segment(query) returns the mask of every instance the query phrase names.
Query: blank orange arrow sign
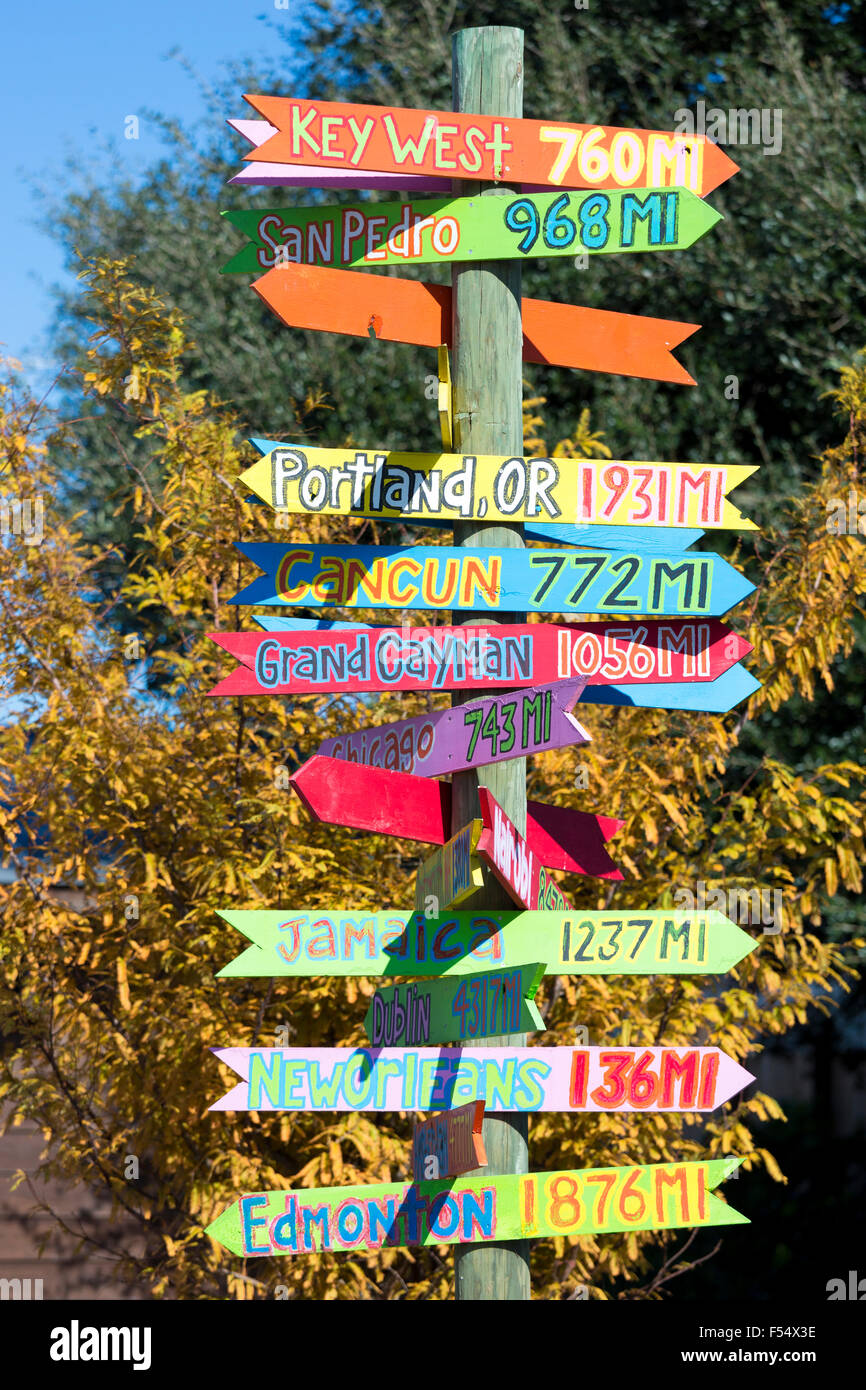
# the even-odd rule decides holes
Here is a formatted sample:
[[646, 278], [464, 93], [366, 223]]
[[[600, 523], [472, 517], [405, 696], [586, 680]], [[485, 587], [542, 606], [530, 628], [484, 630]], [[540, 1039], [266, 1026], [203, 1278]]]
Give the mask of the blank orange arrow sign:
[[[269, 307], [289, 327], [353, 335], [431, 347], [452, 343], [451, 288], [394, 277], [291, 263], [276, 265], [251, 285]], [[697, 331], [699, 325], [524, 298], [522, 304], [525, 361], [689, 385], [697, 383], [671, 354], [671, 350]]]

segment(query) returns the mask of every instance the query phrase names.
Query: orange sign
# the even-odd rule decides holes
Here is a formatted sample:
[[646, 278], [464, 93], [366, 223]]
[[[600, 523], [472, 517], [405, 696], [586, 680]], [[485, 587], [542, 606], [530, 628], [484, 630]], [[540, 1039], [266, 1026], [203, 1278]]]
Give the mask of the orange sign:
[[277, 131], [245, 157], [249, 160], [337, 169], [437, 175], [451, 178], [537, 184], [552, 187], [597, 189], [680, 186], [703, 197], [738, 171], [738, 166], [706, 136], [571, 123], [305, 100], [287, 97], [250, 95], [244, 97]]
[[[433, 347], [452, 343], [451, 287], [392, 277], [288, 262], [272, 268], [251, 285], [269, 307], [288, 327], [331, 332]], [[671, 354], [671, 350], [698, 330], [699, 325], [525, 298], [522, 302], [524, 361], [690, 385], [697, 383]]]

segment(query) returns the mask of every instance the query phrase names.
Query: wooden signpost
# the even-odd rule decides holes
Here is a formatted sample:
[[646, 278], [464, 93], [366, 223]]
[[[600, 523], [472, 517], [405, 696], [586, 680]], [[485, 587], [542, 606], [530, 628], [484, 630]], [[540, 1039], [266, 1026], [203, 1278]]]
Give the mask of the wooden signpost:
[[328, 624], [259, 615], [256, 619], [269, 635], [254, 631], [208, 634], [213, 641], [240, 662], [243, 669], [234, 671], [208, 693], [212, 695], [350, 693], [397, 690], [474, 690], [547, 686], [575, 682], [596, 686], [714, 681], [753, 649], [749, 643], [715, 619], [693, 619], [668, 621], [525, 624], [479, 624], [470, 628], [408, 626], [392, 627], [345, 623]]
[[412, 1046], [459, 1041], [501, 1034], [545, 1031], [544, 1021], [533, 999], [546, 970], [542, 962], [501, 969], [476, 971], [469, 975], [383, 987], [375, 994], [364, 1018], [364, 1026], [370, 1041], [375, 1047]]
[[465, 455], [453, 453], [426, 454], [367, 449], [342, 450], [299, 446], [256, 438], [250, 441], [264, 456], [239, 478], [271, 507], [297, 514], [386, 517], [417, 522], [479, 519], [613, 525], [635, 527], [756, 529], [726, 497], [756, 469], [733, 465]]
[[216, 1057], [243, 1079], [211, 1106], [209, 1110], [374, 1112], [449, 1109], [470, 1099], [484, 1099], [487, 1112], [627, 1112], [640, 1111], [710, 1113], [756, 1079], [716, 1047], [496, 1047], [460, 1048], [255, 1048], [235, 1047], [211, 1049]]
[[[290, 784], [314, 819], [325, 823], [444, 846], [451, 837], [453, 785], [414, 775], [314, 755], [291, 777]], [[624, 823], [614, 818], [532, 801], [527, 803], [527, 834], [537, 855], [548, 868], [611, 879], [622, 878], [604, 847]]]
[[[272, 268], [252, 283], [252, 288], [286, 326], [438, 348], [443, 343], [453, 347], [452, 288], [412, 280], [289, 263]], [[698, 325], [526, 298], [522, 300], [523, 361], [692, 385], [696, 381], [670, 353], [698, 329]]]
[[[401, 628], [273, 615], [257, 619], [263, 632], [211, 634], [240, 664], [211, 695], [452, 691], [452, 707], [326, 740], [290, 783], [316, 821], [437, 846], [417, 872], [416, 911], [245, 910], [220, 913], [252, 943], [218, 972], [221, 977], [411, 976], [378, 989], [365, 1015], [368, 1048], [213, 1048], [241, 1080], [210, 1109], [254, 1111], [438, 1111], [416, 1126], [409, 1169], [415, 1182], [242, 1194], [206, 1230], [240, 1257], [454, 1243], [456, 1297], [497, 1301], [529, 1298], [529, 1242], [536, 1238], [738, 1224], [747, 1220], [712, 1192], [741, 1162], [733, 1159], [529, 1174], [527, 1115], [540, 1111], [710, 1114], [755, 1078], [714, 1046], [526, 1046], [526, 1033], [545, 1026], [533, 998], [543, 975], [710, 975], [730, 970], [756, 943], [718, 911], [574, 909], [549, 871], [622, 878], [605, 846], [622, 821], [526, 800], [525, 756], [588, 741], [573, 713], [576, 702], [726, 710], [758, 686], [738, 663], [751, 647], [715, 620], [755, 587], [717, 555], [687, 549], [709, 529], [755, 529], [726, 496], [755, 470], [727, 465], [530, 458], [521, 453], [521, 361], [694, 385], [671, 353], [698, 326], [521, 298], [521, 261], [540, 257], [686, 248], [720, 218], [700, 200], [738, 167], [707, 138], [522, 118], [523, 33], [502, 27], [459, 31], [453, 41], [453, 113], [261, 96], [247, 98], [265, 120], [232, 122], [254, 147], [234, 182], [433, 193], [434, 199], [238, 211], [225, 214], [250, 240], [223, 269], [260, 275], [252, 287], [287, 326], [438, 348], [440, 454], [365, 448], [327, 449], [257, 438], [262, 457], [241, 479], [268, 505], [290, 516], [351, 516], [454, 529], [453, 547], [249, 543], [238, 547], [265, 571], [233, 601], [277, 607], [451, 611], [448, 626]], [[451, 287], [351, 271], [403, 263], [451, 263]], [[527, 623], [529, 612], [576, 616], [575, 622]], [[586, 623], [586, 613], [619, 621]]]
[[456, 608], [491, 613], [524, 611], [610, 615], [721, 616], [752, 592], [755, 587], [721, 557], [701, 551], [664, 556], [606, 552], [601, 550], [507, 549], [468, 551], [459, 547], [315, 545], [288, 546], [272, 542], [237, 543], [237, 548], [266, 572], [230, 600], [235, 603], [297, 606], [444, 610]]
[[258, 273], [291, 262], [346, 269], [394, 264], [420, 264], [548, 257], [681, 250], [691, 246], [720, 220], [720, 214], [687, 189], [642, 187], [608, 192], [553, 192], [492, 199], [488, 197], [446, 198], [401, 202], [226, 211], [222, 215], [250, 239], [222, 268], [222, 273]]
[[477, 1100], [456, 1109], [434, 1115], [416, 1124], [413, 1131], [412, 1170], [415, 1184], [430, 1179], [458, 1176], [487, 1165], [487, 1157], [482, 1136], [482, 1128], [485, 1106], [484, 1100]]
[[345, 1250], [352, 1251], [465, 1242], [513, 1241], [522, 1238], [582, 1236], [602, 1233], [747, 1224], [748, 1219], [715, 1194], [713, 1190], [736, 1170], [743, 1159], [726, 1158], [706, 1161], [445, 1179], [417, 1184], [395, 1183], [324, 1189], [283, 1189], [245, 1194], [231, 1204], [206, 1228], [209, 1236], [240, 1258]]
[[686, 187], [701, 198], [738, 171], [738, 166], [706, 136], [476, 114], [317, 101], [288, 97], [247, 94], [244, 99], [276, 129], [276, 133], [245, 157], [248, 163], [257, 161], [404, 174], [424, 173], [451, 179], [516, 183], [531, 182], [567, 188], [627, 189], [639, 184]]
[[716, 909], [696, 912], [668, 909], [611, 911], [537, 912], [487, 910], [445, 912], [429, 919], [423, 913], [394, 910], [375, 913], [288, 909], [220, 910], [219, 916], [254, 943], [217, 972], [220, 978], [328, 976], [468, 976], [490, 968], [509, 970], [543, 956], [547, 975], [698, 975], [726, 973], [755, 948], [756, 941]]

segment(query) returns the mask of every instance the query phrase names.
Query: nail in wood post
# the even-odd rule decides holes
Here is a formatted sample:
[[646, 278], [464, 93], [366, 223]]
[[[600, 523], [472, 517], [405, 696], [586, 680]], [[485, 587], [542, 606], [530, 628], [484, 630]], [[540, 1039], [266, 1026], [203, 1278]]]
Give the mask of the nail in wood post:
[[[520, 263], [499, 261], [455, 265], [452, 270], [453, 347], [451, 364], [454, 450], [466, 454], [490, 453], [519, 456], [523, 454], [521, 279]], [[453, 110], [505, 117], [522, 117], [523, 81], [523, 30], [494, 26], [463, 30], [452, 36]], [[455, 1297], [459, 1300], [528, 1300], [530, 1296], [529, 1241], [463, 1246], [455, 1251]], [[452, 834], [478, 815], [477, 785], [487, 786], [522, 834], [526, 827], [526, 761], [523, 757], [453, 776]], [[490, 1175], [528, 1172], [528, 1117], [507, 1115], [484, 1118], [483, 1135]], [[523, 548], [523, 526], [472, 522], [454, 524], [454, 543], [469, 548]], [[477, 903], [489, 908], [514, 906], [491, 874]], [[526, 1046], [526, 1034], [477, 1039], [477, 1046]], [[467, 627], [492, 618], [463, 611], [453, 613], [453, 621]], [[455, 182], [455, 193], [474, 196], [482, 190], [478, 183]], [[525, 614], [496, 614], [498, 623], [523, 622]], [[500, 189], [487, 186], [481, 196], [504, 196]], [[453, 697], [453, 705], [471, 699], [471, 692]]]

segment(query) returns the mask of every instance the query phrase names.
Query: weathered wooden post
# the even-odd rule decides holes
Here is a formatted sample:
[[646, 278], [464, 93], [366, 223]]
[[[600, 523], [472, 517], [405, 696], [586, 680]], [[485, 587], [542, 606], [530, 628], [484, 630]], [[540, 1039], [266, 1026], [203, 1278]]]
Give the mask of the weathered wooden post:
[[[453, 351], [452, 378], [454, 449], [463, 454], [523, 455], [521, 276], [519, 261], [500, 261], [455, 265], [452, 270]], [[452, 39], [452, 86], [454, 110], [505, 117], [521, 117], [523, 94], [523, 30], [506, 27], [484, 27], [457, 32]], [[461, 1300], [526, 1300], [530, 1298], [529, 1241], [455, 1247], [455, 1297]], [[478, 815], [477, 785], [488, 786], [518, 830], [526, 832], [526, 759], [520, 758], [457, 774], [453, 778], [452, 833]], [[509, 1114], [484, 1119], [484, 1138], [490, 1175], [528, 1172], [528, 1120], [525, 1115]], [[472, 522], [454, 524], [454, 543], [471, 548], [523, 547], [523, 526]], [[501, 196], [513, 190], [455, 180], [454, 191], [459, 195]], [[513, 901], [490, 875], [483, 906], [513, 908]], [[526, 1034], [475, 1039], [478, 1046], [526, 1046]], [[454, 623], [492, 622], [491, 616], [455, 611]], [[497, 622], [524, 622], [525, 614], [497, 614]], [[468, 696], [455, 695], [452, 704], [463, 703]]]

